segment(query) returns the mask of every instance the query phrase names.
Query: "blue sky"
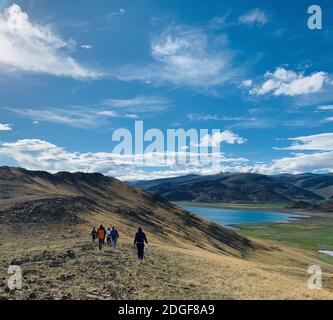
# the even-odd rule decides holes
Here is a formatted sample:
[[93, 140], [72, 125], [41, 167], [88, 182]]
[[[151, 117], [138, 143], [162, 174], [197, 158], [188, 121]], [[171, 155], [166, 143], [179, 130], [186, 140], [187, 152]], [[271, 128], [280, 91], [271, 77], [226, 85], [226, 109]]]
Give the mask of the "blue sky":
[[222, 171], [242, 171], [272, 174], [283, 172], [333, 172], [333, 60], [333, 4], [329, 1], [315, 1], [323, 10], [323, 30], [310, 30], [307, 26], [307, 9], [314, 1], [290, 1], [286, 6], [280, 1], [100, 1], [56, 1], [46, 0], [0, 1], [0, 165], [10, 165], [52, 171], [98, 171], [124, 179], [144, 179], [193, 173], [212, 174], [213, 169], [203, 166], [161, 166], [150, 163], [138, 166], [112, 161], [112, 151], [115, 145], [111, 135], [117, 128], [127, 128], [133, 132], [134, 120], [143, 120], [145, 129], [158, 128], [164, 132], [170, 128], [220, 129], [223, 133], [220, 138], [223, 161]]

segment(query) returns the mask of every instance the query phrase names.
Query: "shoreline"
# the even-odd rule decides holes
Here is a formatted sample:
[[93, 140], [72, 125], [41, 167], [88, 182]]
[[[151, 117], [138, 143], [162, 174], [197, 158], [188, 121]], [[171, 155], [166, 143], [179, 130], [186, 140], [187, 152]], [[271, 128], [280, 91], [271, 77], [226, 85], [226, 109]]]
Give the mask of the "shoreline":
[[244, 206], [239, 206], [241, 207], [236, 206], [230, 207], [226, 206], [222, 203], [217, 203], [215, 207], [213, 203], [201, 203], [193, 202], [198, 205], [193, 205], [192, 202], [173, 202], [173, 203], [183, 207], [186, 206], [196, 208], [219, 209], [223, 210], [224, 209], [233, 210], [235, 211], [244, 210], [256, 212], [263, 212], [280, 213], [284, 214], [288, 216], [287, 220], [276, 221], [262, 222], [235, 223], [225, 225], [221, 224], [225, 227], [235, 231], [239, 231], [247, 225], [251, 224], [252, 225], [264, 223], [276, 223], [274, 222], [283, 223], [292, 223], [298, 221], [302, 221], [313, 218], [313, 213], [302, 211], [302, 215], [300, 211], [293, 210], [295, 211], [283, 211], [282, 209], [274, 208], [274, 210], [270, 208], [258, 208], [254, 207], [248, 208]]
[[178, 206], [185, 206], [200, 207], [220, 209], [241, 210], [257, 211], [270, 212], [275, 212], [295, 214], [304, 215], [325, 213], [320, 211], [316, 212], [317, 211], [308, 211], [304, 209], [295, 209], [283, 207], [273, 207], [275, 206], [269, 207], [270, 206], [264, 207], [256, 207], [255, 205], [247, 204], [222, 203], [213, 203], [201, 202], [181, 201], [172, 201], [172, 203]]

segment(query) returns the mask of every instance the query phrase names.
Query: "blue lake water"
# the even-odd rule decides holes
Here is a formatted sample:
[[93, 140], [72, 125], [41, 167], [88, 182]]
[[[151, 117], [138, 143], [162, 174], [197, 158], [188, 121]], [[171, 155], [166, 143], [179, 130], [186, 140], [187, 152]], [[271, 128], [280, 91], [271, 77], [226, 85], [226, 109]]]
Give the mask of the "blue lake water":
[[242, 210], [228, 209], [212, 208], [204, 207], [182, 206], [182, 208], [206, 219], [219, 224], [227, 226], [241, 224], [252, 223], [275, 222], [283, 222], [295, 220], [307, 217], [302, 215], [297, 215], [290, 213], [286, 213], [263, 211], [248, 210], [244, 209]]

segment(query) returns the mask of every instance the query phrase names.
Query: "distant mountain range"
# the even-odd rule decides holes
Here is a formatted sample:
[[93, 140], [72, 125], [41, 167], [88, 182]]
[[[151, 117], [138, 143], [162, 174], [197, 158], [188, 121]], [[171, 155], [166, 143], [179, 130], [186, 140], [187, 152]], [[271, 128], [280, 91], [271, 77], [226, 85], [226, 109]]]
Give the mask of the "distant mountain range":
[[153, 193], [158, 194], [170, 201], [222, 202], [229, 203], [256, 203], [261, 204], [274, 203], [285, 204], [291, 207], [314, 209], [328, 208], [333, 207], [333, 173], [323, 174], [318, 174], [308, 173], [293, 175], [292, 174], [266, 175], [251, 173], [221, 173], [221, 174], [205, 176], [193, 175], [189, 175], [173, 178], [160, 179], [147, 181], [139, 181], [131, 182], [131, 184]]

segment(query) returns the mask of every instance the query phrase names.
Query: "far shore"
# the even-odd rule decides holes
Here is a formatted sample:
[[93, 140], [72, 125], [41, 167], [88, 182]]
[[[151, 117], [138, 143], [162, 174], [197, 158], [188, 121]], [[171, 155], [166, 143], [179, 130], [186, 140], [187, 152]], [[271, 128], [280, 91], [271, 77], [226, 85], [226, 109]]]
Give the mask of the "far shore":
[[171, 202], [179, 206], [205, 207], [210, 208], [230, 209], [233, 210], [242, 210], [247, 209], [245, 210], [259, 211], [287, 213], [296, 214], [311, 215], [315, 214], [319, 214], [322, 212], [312, 211], [308, 211], [304, 209], [296, 209], [288, 208], [284, 205], [280, 204], [254, 204], [242, 203], [244, 204], [238, 203], [209, 203], [205, 202], [183, 201], [173, 201]]

